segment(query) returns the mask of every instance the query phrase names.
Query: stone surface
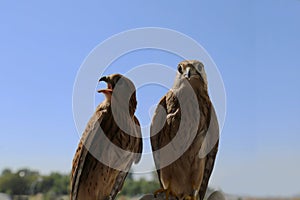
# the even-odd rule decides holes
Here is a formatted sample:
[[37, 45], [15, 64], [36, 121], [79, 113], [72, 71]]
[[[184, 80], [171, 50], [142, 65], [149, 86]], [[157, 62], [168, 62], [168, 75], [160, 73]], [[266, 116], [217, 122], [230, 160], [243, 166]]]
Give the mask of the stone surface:
[[216, 191], [214, 192], [209, 196], [207, 200], [225, 200], [225, 197], [223, 193], [219, 191]]
[[[164, 194], [160, 194], [156, 197], [155, 198], [153, 194], [147, 194], [143, 196], [138, 200], [166, 200]], [[213, 192], [210, 196], [209, 196], [207, 200], [225, 200], [225, 197], [222, 192], [218, 191]], [[168, 199], [170, 200], [177, 200], [176, 198], [172, 197], [170, 198]]]

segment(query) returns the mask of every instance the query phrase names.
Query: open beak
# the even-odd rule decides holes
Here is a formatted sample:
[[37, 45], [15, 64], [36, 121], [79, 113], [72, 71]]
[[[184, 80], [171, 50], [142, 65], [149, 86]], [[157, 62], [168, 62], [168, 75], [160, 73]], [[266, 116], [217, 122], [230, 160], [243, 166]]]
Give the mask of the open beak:
[[99, 81], [100, 83], [102, 81], [107, 82], [108, 79], [107, 76], [104, 76], [100, 78]]
[[103, 81], [107, 83], [107, 88], [105, 89], [101, 89], [96, 92], [101, 93], [112, 93], [112, 91], [113, 89], [108, 77], [106, 76], [104, 76], [100, 78], [99, 81], [99, 82]]
[[190, 67], [188, 67], [187, 66], [186, 71], [184, 75], [187, 79], [190, 79], [190, 74], [191, 76], [190, 71]]

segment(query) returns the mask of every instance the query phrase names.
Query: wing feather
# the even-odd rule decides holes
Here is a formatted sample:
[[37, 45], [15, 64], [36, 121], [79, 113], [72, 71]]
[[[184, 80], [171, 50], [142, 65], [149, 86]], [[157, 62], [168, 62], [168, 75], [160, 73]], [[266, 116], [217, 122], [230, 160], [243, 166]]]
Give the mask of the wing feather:
[[[153, 156], [157, 172], [159, 182], [160, 182], [161, 187], [163, 187], [162, 183], [160, 179], [160, 162], [159, 153], [155, 152], [161, 148], [161, 140], [160, 136], [162, 135], [161, 132], [164, 132], [166, 128], [166, 124], [161, 124], [166, 122], [166, 116], [167, 118], [166, 112], [167, 108], [166, 103], [166, 96], [164, 96], [160, 101], [156, 110], [153, 117], [151, 127], [150, 129], [151, 143], [153, 154]], [[160, 128], [163, 127], [162, 129]], [[158, 130], [161, 129], [160, 131]]]
[[138, 153], [136, 158], [134, 162], [135, 164], [139, 163], [139, 162], [141, 159], [143, 147], [142, 135], [141, 130], [140, 124], [137, 118], [136, 117], [135, 115], [134, 118], [134, 119], [137, 129], [138, 145], [137, 144], [138, 148], [133, 151]]
[[124, 184], [126, 178], [128, 174], [130, 168], [133, 162], [137, 164], [140, 160], [141, 158], [143, 145], [142, 144], [142, 136], [141, 131], [140, 124], [137, 118], [134, 115], [134, 120], [137, 128], [137, 133], [138, 139], [136, 140], [134, 140], [134, 142], [138, 141], [134, 147], [133, 151], [131, 152], [139, 153], [135, 156], [137, 157], [128, 163], [130, 164], [128, 164], [125, 171], [120, 171], [118, 175], [114, 184], [115, 184], [111, 193], [111, 199], [115, 199], [117, 195], [121, 190]]
[[83, 168], [85, 164], [87, 155], [89, 151], [88, 151], [86, 147], [90, 147], [92, 142], [93, 141], [102, 120], [104, 116], [107, 112], [106, 110], [102, 110], [100, 111], [96, 111], [90, 120], [85, 131], [84, 132], [80, 142], [76, 151], [76, 154], [73, 160], [71, 179], [71, 200], [76, 200], [81, 176]]
[[206, 148], [201, 148], [202, 152], [200, 150], [199, 154], [200, 158], [206, 151], [209, 151], [209, 149], [205, 149], [207, 148], [211, 148], [211, 145], [215, 145], [213, 147], [208, 154], [207, 153], [203, 178], [199, 191], [199, 200], [203, 200], [204, 197], [208, 186], [209, 179], [212, 173], [214, 166], [215, 160], [217, 153], [218, 149], [219, 137], [219, 128], [217, 118], [214, 107], [212, 105], [211, 110], [211, 116], [210, 123], [205, 140], [204, 141], [204, 145]]

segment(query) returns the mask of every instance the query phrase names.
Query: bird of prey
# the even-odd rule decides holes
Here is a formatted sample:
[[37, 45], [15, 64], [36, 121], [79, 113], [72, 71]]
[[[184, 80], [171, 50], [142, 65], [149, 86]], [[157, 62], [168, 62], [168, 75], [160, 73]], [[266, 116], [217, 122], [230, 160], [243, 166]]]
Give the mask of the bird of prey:
[[107, 88], [97, 91], [105, 95], [105, 100], [97, 107], [95, 112], [88, 123], [79, 144], [73, 160], [71, 179], [71, 200], [113, 200], [121, 189], [130, 168], [133, 163], [138, 163], [141, 157], [142, 149], [142, 141], [140, 125], [138, 120], [134, 115], [137, 104], [134, 84], [127, 78], [119, 74], [114, 74], [102, 77], [99, 81], [103, 81], [107, 83]]
[[203, 200], [214, 165], [215, 160], [218, 149], [219, 135], [219, 129], [215, 111], [208, 94], [207, 76], [204, 70], [204, 66], [200, 61], [194, 60], [187, 60], [179, 63], [178, 70], [173, 87], [161, 99], [155, 111], [152, 121], [150, 133], [151, 135], [151, 144], [158, 177], [162, 188], [156, 191], [155, 195], [164, 193], [166, 198], [183, 200], [182, 199]]

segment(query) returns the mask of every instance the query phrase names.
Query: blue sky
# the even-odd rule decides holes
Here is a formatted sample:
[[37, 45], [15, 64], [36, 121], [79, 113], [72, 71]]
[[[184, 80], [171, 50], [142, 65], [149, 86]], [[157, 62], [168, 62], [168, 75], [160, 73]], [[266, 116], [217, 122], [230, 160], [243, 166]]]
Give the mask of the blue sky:
[[[124, 1], [99, 2], [93, 1], [82, 3], [71, 1], [29, 1], [18, 3], [0, 1], [0, 50], [1, 54], [0, 81], [1, 116], [0, 169], [7, 167], [13, 168], [28, 167], [47, 173], [51, 171], [69, 172], [73, 156], [79, 140], [73, 120], [72, 107], [72, 91], [77, 72], [84, 59], [94, 47], [112, 35], [129, 29], [152, 26], [177, 30], [193, 38], [207, 50], [217, 65], [223, 78], [227, 96], [227, 116], [221, 139], [220, 150], [211, 182], [212, 186], [220, 188], [227, 193], [257, 195], [292, 195], [299, 194], [300, 165], [299, 146], [300, 116], [299, 70], [300, 64], [299, 56], [300, 42], [300, 0], [273, 0], [251, 1], [229, 0], [220, 2], [206, 0], [182, 2], [130, 1], [130, 5]], [[178, 57], [157, 51], [142, 51], [120, 58], [114, 65], [120, 64], [120, 69], [115, 65], [114, 70], [126, 71], [132, 66], [153, 62], [165, 64], [176, 68]], [[142, 123], [147, 124], [150, 119], [142, 115], [156, 102], [166, 90], [144, 87], [139, 91], [140, 106], [138, 113], [142, 118]], [[143, 97], [155, 90], [148, 102]]]

